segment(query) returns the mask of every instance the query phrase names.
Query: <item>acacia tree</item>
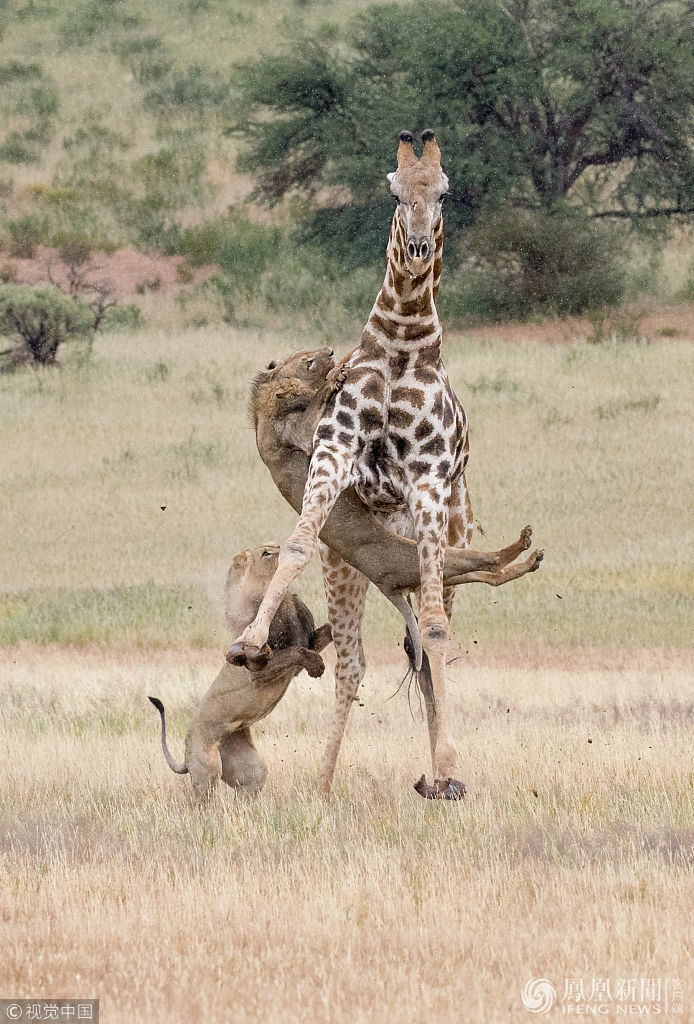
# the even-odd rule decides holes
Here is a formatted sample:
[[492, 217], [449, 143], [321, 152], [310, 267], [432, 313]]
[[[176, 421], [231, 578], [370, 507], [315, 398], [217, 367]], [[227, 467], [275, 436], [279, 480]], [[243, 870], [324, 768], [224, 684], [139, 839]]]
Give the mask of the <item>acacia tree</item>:
[[400, 128], [435, 127], [451, 182], [449, 221], [470, 224], [481, 211], [509, 202], [529, 208], [553, 209], [580, 193], [585, 208], [597, 216], [650, 217], [694, 212], [694, 155], [692, 144], [694, 101], [694, 21], [692, 4], [644, 0], [460, 0], [449, 4], [378, 5], [358, 17], [347, 32], [348, 51], [303, 39], [284, 55], [263, 58], [239, 68], [240, 114], [235, 126], [247, 139], [241, 165], [257, 177], [256, 196], [271, 204], [293, 192], [321, 202], [308, 202], [304, 218], [307, 230], [329, 244], [333, 251], [371, 258], [375, 239], [387, 229], [385, 172], [392, 169], [395, 137]]

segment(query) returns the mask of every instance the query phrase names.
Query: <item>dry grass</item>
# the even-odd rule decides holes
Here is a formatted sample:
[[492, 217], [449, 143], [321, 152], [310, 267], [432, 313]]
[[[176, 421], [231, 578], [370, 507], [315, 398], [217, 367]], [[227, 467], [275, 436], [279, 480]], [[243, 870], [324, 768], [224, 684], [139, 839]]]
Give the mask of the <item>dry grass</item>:
[[687, 657], [673, 651], [580, 655], [518, 647], [450, 666], [455, 726], [471, 794], [463, 805], [428, 805], [415, 796], [410, 784], [426, 764], [425, 726], [410, 718], [404, 695], [388, 702], [402, 666], [386, 663], [367, 675], [362, 706], [355, 707], [331, 805], [323, 806], [316, 791], [317, 766], [330, 698], [331, 680], [298, 679], [280, 707], [257, 731], [271, 770], [267, 788], [257, 800], [238, 798], [223, 786], [208, 813], [192, 810], [187, 780], [172, 776], [160, 755], [157, 718], [144, 695], [158, 692], [171, 711], [174, 749], [179, 752], [185, 717], [214, 674], [218, 658], [208, 653], [115, 653], [25, 647], [2, 654], [0, 694], [3, 755], [2, 851], [4, 883], [0, 892], [4, 937], [0, 984], [3, 994], [98, 996], [108, 1024], [136, 1020], [263, 1020], [267, 1022], [466, 1021], [502, 1022], [528, 1019], [518, 996], [526, 980], [545, 975], [561, 990], [565, 976], [689, 978], [683, 1021], [690, 1019], [693, 954], [690, 911], [694, 895], [694, 784], [691, 761], [692, 700]]
[[[219, 646], [219, 587], [234, 552], [287, 535], [295, 518], [259, 462], [245, 412], [248, 381], [257, 369], [283, 353], [324, 343], [321, 336], [219, 328], [182, 331], [178, 329], [99, 339], [94, 361], [85, 367], [68, 354], [62, 372], [25, 371], [0, 378], [0, 406], [3, 423], [3, 484], [0, 507], [6, 542], [0, 551], [0, 645], [22, 640], [152, 646]], [[471, 455], [468, 474], [474, 509], [487, 532], [474, 543], [492, 548], [511, 541], [527, 521], [547, 553], [542, 572], [504, 588], [465, 587], [460, 597], [453, 631], [464, 643], [513, 642], [521, 635], [534, 642], [556, 644], [678, 645], [691, 643], [690, 603], [692, 594], [685, 539], [694, 502], [689, 454], [691, 342], [665, 339], [649, 344], [505, 343], [449, 332], [444, 357], [471, 422]], [[402, 626], [380, 597], [369, 604], [367, 628], [372, 639], [397, 641]], [[318, 615], [324, 603], [315, 566], [302, 583], [302, 592]], [[332, 339], [339, 353], [347, 348], [350, 338]]]

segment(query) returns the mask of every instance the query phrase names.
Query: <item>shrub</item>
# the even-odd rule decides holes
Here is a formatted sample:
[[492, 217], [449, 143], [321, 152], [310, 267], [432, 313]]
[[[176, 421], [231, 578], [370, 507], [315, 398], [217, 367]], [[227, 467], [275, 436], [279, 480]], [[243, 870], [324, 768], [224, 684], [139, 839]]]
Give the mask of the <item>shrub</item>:
[[30, 81], [42, 77], [43, 73], [41, 66], [36, 63], [25, 63], [21, 61], [12, 60], [4, 64], [0, 65], [0, 86], [6, 86], [17, 81]]
[[138, 35], [126, 38], [114, 46], [115, 51], [122, 62], [129, 67], [135, 79], [141, 84], [146, 84], [163, 78], [171, 69], [173, 61], [160, 37], [152, 35]]
[[617, 232], [568, 209], [544, 212], [505, 208], [479, 222], [469, 231], [463, 250], [465, 269], [459, 277], [457, 289], [450, 280], [444, 283], [439, 303], [442, 316], [470, 315], [498, 318], [528, 315], [537, 312], [576, 313], [613, 304], [619, 300], [625, 286], [625, 268]]
[[12, 129], [7, 135], [0, 147], [0, 159], [13, 164], [29, 164], [38, 162], [40, 154], [38, 149], [31, 139], [27, 139], [26, 134]]
[[0, 330], [9, 335], [18, 334], [36, 364], [47, 365], [55, 363], [57, 351], [61, 343], [71, 337], [87, 334], [93, 321], [93, 312], [91, 307], [71, 299], [54, 286], [27, 286], [8, 284], [0, 286]]
[[219, 106], [228, 99], [229, 87], [220, 74], [216, 71], [198, 64], [192, 64], [184, 71], [170, 73], [167, 77], [151, 87], [144, 97], [144, 108], [157, 112], [163, 112], [168, 108], [181, 108], [196, 109]]
[[142, 329], [145, 325], [145, 320], [140, 307], [134, 304], [116, 305], [106, 310], [99, 329], [108, 332], [133, 332]]
[[47, 228], [45, 219], [35, 214], [28, 213], [8, 223], [8, 230], [10, 234], [10, 255], [16, 258], [33, 258], [37, 246], [45, 239]]

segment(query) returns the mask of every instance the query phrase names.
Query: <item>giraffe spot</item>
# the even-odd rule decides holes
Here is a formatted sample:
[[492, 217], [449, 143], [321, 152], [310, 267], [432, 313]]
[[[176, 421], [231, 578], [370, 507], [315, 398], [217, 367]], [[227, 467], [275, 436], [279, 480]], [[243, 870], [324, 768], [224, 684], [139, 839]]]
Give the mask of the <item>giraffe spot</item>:
[[384, 383], [381, 377], [374, 373], [369, 378], [362, 388], [362, 396], [366, 399], [375, 401], [380, 404], [384, 401]]
[[423, 510], [420, 521], [423, 526], [428, 526], [431, 522], [431, 513], [427, 510]]
[[436, 456], [442, 456], [446, 449], [446, 444], [444, 438], [439, 435], [434, 436], [434, 437], [421, 447], [421, 453]]
[[388, 312], [392, 311], [395, 306], [395, 297], [383, 290], [379, 293], [378, 302], [379, 306]]
[[436, 418], [441, 419], [443, 418], [443, 410], [444, 400], [442, 391], [438, 391], [434, 397], [432, 405], [432, 413]]
[[414, 368], [413, 373], [416, 380], [421, 383], [427, 385], [437, 384], [438, 380], [438, 375], [435, 369], [427, 368]]
[[423, 407], [425, 398], [423, 393], [420, 389], [405, 387], [395, 387], [391, 393], [391, 401], [395, 404], [402, 402], [407, 402], [415, 408], [419, 410]]
[[439, 369], [441, 362], [439, 345], [435, 344], [419, 350], [415, 363], [415, 368], [423, 369], [428, 368], [432, 368]]
[[421, 441], [433, 431], [433, 424], [427, 419], [422, 419], [418, 424], [415, 430], [414, 436], [417, 441]]
[[439, 329], [438, 325], [434, 322], [427, 324], [423, 324], [420, 322], [416, 322], [410, 325], [407, 325], [402, 328], [402, 336], [405, 341], [422, 341], [437, 333]]
[[[362, 333], [362, 339], [359, 351], [354, 360], [354, 366], [359, 362], [370, 361], [380, 357], [383, 353], [383, 348], [378, 341], [374, 334], [370, 331], [368, 322]], [[369, 368], [368, 373], [372, 372]]]
[[354, 434], [346, 431], [340, 431], [337, 435], [336, 440], [341, 444], [350, 448], [353, 440]]
[[431, 462], [424, 460], [412, 459], [408, 464], [410, 471], [417, 476], [422, 476], [428, 474], [431, 470], [432, 466]]
[[395, 326], [392, 321], [385, 319], [376, 312], [372, 312], [369, 320], [384, 336], [390, 340], [395, 339]]
[[380, 408], [364, 408], [359, 415], [359, 420], [361, 431], [367, 434], [379, 432], [383, 424]]
[[342, 425], [341, 426], [353, 429], [354, 427], [354, 421], [352, 416], [348, 413], [340, 409], [335, 417], [338, 424]]
[[451, 469], [451, 465], [450, 460], [444, 459], [439, 462], [437, 471], [437, 475], [439, 479], [443, 480], [448, 478]]
[[390, 375], [393, 380], [397, 380], [401, 378], [406, 371], [409, 364], [409, 357], [407, 353], [398, 353], [397, 355], [393, 356], [389, 359], [389, 369]]
[[411, 449], [411, 444], [408, 439], [400, 435], [394, 435], [390, 438], [395, 449], [397, 457], [400, 461], [404, 461]]
[[405, 409], [395, 406], [391, 406], [388, 413], [388, 422], [390, 427], [403, 430], [408, 428], [413, 423], [414, 415]]
[[319, 440], [328, 440], [332, 439], [334, 433], [334, 429], [332, 425], [327, 423], [321, 423], [318, 427], [316, 433], [316, 438]]
[[356, 410], [358, 404], [356, 398], [351, 394], [343, 389], [339, 394], [339, 403], [343, 406], [353, 411]]
[[449, 428], [452, 424], [454, 420], [454, 414], [453, 407], [448, 400], [445, 404], [443, 418], [443, 424], [445, 428]]

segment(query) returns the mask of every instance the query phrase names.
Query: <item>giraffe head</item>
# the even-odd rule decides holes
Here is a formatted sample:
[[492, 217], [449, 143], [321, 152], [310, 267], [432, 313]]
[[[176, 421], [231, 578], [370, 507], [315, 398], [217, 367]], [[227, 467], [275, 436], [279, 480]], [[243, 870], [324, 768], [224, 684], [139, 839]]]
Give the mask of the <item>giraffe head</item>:
[[423, 149], [421, 159], [414, 154], [413, 137], [410, 132], [404, 131], [400, 134], [397, 156], [398, 162], [397, 170], [387, 175], [393, 195], [398, 205], [395, 218], [404, 228], [404, 268], [411, 277], [418, 277], [426, 273], [432, 265], [434, 250], [434, 233], [441, 219], [442, 203], [448, 188], [448, 179], [442, 170], [440, 161], [441, 153], [433, 131], [429, 128], [422, 133]]

